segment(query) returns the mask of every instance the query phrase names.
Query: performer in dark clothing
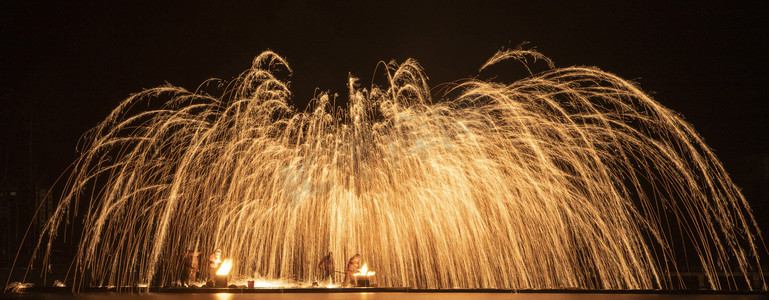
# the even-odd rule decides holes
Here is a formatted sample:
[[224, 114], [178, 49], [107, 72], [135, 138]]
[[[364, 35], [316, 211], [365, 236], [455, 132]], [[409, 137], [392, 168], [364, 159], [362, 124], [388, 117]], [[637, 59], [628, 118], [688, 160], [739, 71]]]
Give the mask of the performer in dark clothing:
[[199, 271], [199, 256], [200, 252], [196, 252], [188, 251], [184, 258], [183, 264], [184, 268], [182, 276], [181, 281], [182, 286], [187, 287], [189, 286], [190, 282], [194, 282]]
[[346, 286], [352, 283], [353, 285], [357, 285], [357, 283], [354, 277], [354, 274], [359, 270], [360, 258], [360, 254], [355, 254], [348, 262], [347, 267], [345, 271], [345, 277], [343, 285]]
[[334, 275], [335, 269], [333, 257], [333, 253], [330, 252], [319, 262], [318, 267], [320, 271], [321, 280], [328, 280], [330, 277], [331, 283], [334, 283]]
[[208, 280], [212, 281], [215, 280], [216, 273], [221, 265], [222, 259], [221, 261], [222, 250], [220, 249], [216, 249], [209, 257], [209, 276]]

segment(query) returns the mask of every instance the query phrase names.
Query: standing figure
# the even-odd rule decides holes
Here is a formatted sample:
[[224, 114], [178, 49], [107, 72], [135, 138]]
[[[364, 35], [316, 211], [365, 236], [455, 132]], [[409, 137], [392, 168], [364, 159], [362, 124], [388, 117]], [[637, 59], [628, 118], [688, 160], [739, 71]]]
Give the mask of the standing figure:
[[319, 262], [318, 267], [320, 269], [321, 279], [319, 280], [328, 280], [330, 276], [330, 278], [332, 285], [334, 282], [334, 275], [335, 269], [333, 257], [333, 253], [330, 252]]
[[355, 254], [348, 262], [345, 272], [345, 277], [343, 285], [346, 286], [350, 284], [351, 282], [355, 285], [357, 285], [354, 275], [359, 269], [360, 259], [360, 254]]
[[183, 264], [184, 268], [182, 276], [181, 281], [182, 286], [187, 287], [189, 286], [190, 282], [194, 282], [196, 278], [197, 274], [199, 270], [199, 256], [200, 252], [188, 251], [184, 258]]
[[215, 280], [216, 273], [221, 265], [222, 260], [221, 259], [222, 254], [222, 250], [217, 248], [209, 257], [209, 276], [208, 280], [212, 281]]

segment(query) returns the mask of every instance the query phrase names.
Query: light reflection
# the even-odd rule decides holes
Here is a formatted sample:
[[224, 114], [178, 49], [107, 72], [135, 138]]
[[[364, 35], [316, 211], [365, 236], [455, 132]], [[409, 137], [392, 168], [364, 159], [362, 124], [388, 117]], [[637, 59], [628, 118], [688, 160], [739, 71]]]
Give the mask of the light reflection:
[[221, 300], [229, 300], [233, 298], [233, 294], [229, 293], [216, 293], [215, 295], [216, 299]]

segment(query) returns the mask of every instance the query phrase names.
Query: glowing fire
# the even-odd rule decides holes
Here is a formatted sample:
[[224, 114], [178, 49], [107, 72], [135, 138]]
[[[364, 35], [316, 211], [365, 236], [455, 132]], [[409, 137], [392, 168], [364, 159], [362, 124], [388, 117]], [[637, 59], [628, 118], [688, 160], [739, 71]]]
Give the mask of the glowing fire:
[[371, 276], [375, 274], [375, 272], [369, 272], [367, 266], [367, 264], [363, 264], [363, 265], [359, 271], [359, 272], [353, 275], [358, 276]]
[[232, 266], [232, 259], [225, 259], [222, 263], [222, 264], [216, 273], [216, 275], [228, 275]]

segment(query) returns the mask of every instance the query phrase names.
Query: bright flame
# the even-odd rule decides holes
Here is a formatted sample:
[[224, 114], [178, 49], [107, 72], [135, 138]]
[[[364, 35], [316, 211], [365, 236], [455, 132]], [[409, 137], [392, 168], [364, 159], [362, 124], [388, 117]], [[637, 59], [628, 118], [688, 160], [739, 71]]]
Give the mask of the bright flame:
[[241, 278], [231, 281], [236, 285], [242, 285], [247, 286], [249, 280], [254, 280], [254, 288], [279, 288], [302, 287], [309, 287], [311, 283], [303, 283], [287, 280], [281, 279], [259, 278]]
[[356, 276], [371, 276], [375, 274], [375, 272], [369, 272], [367, 266], [368, 265], [364, 263], [358, 273], [354, 274]]
[[222, 263], [222, 264], [216, 273], [216, 275], [228, 275], [232, 266], [232, 259], [225, 259]]

